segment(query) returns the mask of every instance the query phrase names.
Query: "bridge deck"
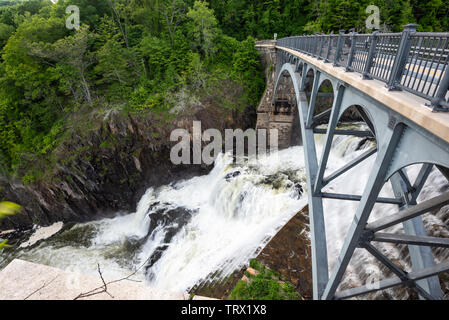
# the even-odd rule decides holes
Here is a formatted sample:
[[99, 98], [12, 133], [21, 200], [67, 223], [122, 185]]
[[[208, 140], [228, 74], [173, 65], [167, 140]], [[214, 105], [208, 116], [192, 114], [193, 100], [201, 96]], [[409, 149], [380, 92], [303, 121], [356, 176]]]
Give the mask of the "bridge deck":
[[[327, 63], [302, 53], [284, 47], [276, 46], [276, 48], [287, 52], [298, 57], [316, 67], [366, 94], [420, 126], [441, 139], [449, 143], [449, 113], [435, 112], [425, 106], [428, 101], [414, 94], [404, 91], [389, 91], [383, 82], [376, 80], [362, 80], [361, 74], [354, 72], [346, 72], [344, 67], [336, 67], [331, 63]], [[259, 45], [259, 47], [275, 47], [272, 45]]]

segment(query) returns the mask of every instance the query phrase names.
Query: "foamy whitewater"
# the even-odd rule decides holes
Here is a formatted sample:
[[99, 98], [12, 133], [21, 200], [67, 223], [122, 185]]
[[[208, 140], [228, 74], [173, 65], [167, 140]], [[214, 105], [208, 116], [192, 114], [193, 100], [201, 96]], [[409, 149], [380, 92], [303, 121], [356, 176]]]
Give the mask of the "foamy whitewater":
[[[305, 173], [303, 147], [293, 147], [241, 165], [233, 164], [230, 155], [222, 154], [217, 158], [214, 168], [208, 175], [182, 181], [156, 189], [150, 188], [141, 199], [135, 213], [127, 214], [123, 213], [114, 218], [73, 226], [30, 249], [23, 249], [3, 258], [2, 267], [13, 258], [19, 258], [73, 271], [95, 275], [99, 263], [106, 278], [114, 279], [129, 275], [132, 271], [144, 265], [134, 278], [146, 281], [148, 285], [170, 291], [187, 291], [199, 284], [224, 278], [248, 264], [287, 221], [293, 217], [307, 202]], [[324, 204], [330, 269], [334, 266], [357, 207], [357, 202], [325, 200]], [[375, 142], [358, 137], [340, 136], [335, 138], [326, 174], [331, 173], [373, 146]], [[357, 250], [345, 276], [343, 287], [362, 285], [376, 273], [382, 278], [390, 274], [364, 250]], [[324, 189], [328, 192], [354, 194], [361, 195], [375, 159], [375, 154], [360, 165], [334, 181]], [[438, 171], [433, 171], [418, 201], [422, 201], [437, 195], [448, 189], [448, 183]], [[449, 216], [449, 209], [444, 208], [437, 214], [424, 216], [426, 226], [437, 236], [448, 235], [445, 223]], [[399, 261], [406, 270], [410, 270], [408, 250], [402, 247], [386, 244], [379, 246], [384, 254]], [[376, 205], [370, 220], [393, 213], [397, 208], [393, 205]], [[407, 293], [391, 290], [386, 292], [392, 298], [408, 298]], [[414, 166], [407, 169], [413, 182], [421, 166]], [[387, 183], [380, 196], [392, 196], [391, 187]], [[447, 250], [441, 250], [437, 252], [437, 260], [448, 258]], [[318, 154], [320, 158], [323, 136], [317, 136]], [[399, 226], [392, 228], [393, 232], [403, 232]], [[380, 298], [379, 294], [370, 298]]]
[[[296, 147], [257, 160], [253, 160], [242, 166], [233, 164], [231, 155], [221, 154], [217, 159], [214, 167], [210, 174], [156, 189], [150, 188], [140, 201], [136, 213], [119, 215], [115, 218], [77, 225], [30, 250], [22, 250], [19, 256], [24, 259], [83, 273], [97, 275], [97, 262], [101, 267], [106, 278], [116, 278], [125, 276], [152, 258], [157, 261], [149, 268], [142, 268], [137, 278], [146, 280], [152, 286], [171, 291], [185, 291], [202, 281], [211, 281], [212, 277], [223, 278], [248, 264], [285, 223], [295, 215], [307, 202], [301, 194], [301, 184], [305, 186], [304, 164], [302, 148]], [[179, 209], [181, 215], [172, 221], [170, 215], [176, 215]], [[167, 235], [174, 231], [175, 235], [167, 242]]]

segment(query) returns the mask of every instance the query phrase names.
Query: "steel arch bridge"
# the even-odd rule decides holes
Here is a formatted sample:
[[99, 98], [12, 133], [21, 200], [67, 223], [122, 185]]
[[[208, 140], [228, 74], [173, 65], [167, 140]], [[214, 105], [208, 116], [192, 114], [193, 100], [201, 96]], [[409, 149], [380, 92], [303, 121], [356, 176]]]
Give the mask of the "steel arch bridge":
[[[427, 236], [421, 215], [449, 204], [449, 192], [418, 204], [417, 200], [432, 169], [436, 167], [449, 180], [449, 113], [442, 112], [448, 110], [449, 66], [449, 33], [440, 34], [416, 33], [416, 26], [406, 26], [404, 33], [363, 35], [351, 34], [305, 36], [282, 39], [276, 42], [262, 42], [257, 46], [275, 49], [277, 55], [276, 78], [273, 97], [273, 105], [276, 100], [278, 87], [286, 77], [293, 88], [298, 114], [305, 158], [311, 230], [314, 299], [346, 299], [376, 291], [402, 285], [415, 289], [422, 299], [442, 299], [443, 295], [437, 275], [449, 271], [449, 260], [435, 265], [432, 249], [436, 247], [449, 248], [449, 239]], [[323, 199], [333, 199], [343, 201], [359, 201], [358, 206], [334, 269], [329, 272]], [[357, 247], [366, 250], [395, 275], [380, 281], [375, 285], [368, 285], [339, 291], [339, 285]], [[370, 149], [335, 172], [325, 175], [333, 140], [336, 135], [352, 135], [362, 137], [373, 137], [376, 141], [376, 147]], [[325, 193], [322, 188], [373, 155], [377, 156], [362, 195]], [[405, 272], [373, 245], [381, 242], [408, 245], [413, 271]], [[342, 117], [351, 108], [355, 108], [369, 130], [341, 130], [338, 125]], [[317, 101], [319, 89], [326, 82], [332, 84], [333, 106], [318, 113]], [[398, 206], [396, 213], [368, 223], [375, 203], [386, 203]], [[405, 168], [418, 164], [422, 165], [416, 180], [411, 181]], [[390, 183], [395, 197], [387, 198], [378, 197], [385, 183]], [[325, 134], [324, 147], [321, 156], [317, 156], [316, 134]], [[404, 234], [385, 233], [385, 229], [398, 224], [403, 224]], [[313, 77], [311, 92], [307, 92], [307, 82]], [[326, 129], [317, 128], [324, 123], [328, 123]]]

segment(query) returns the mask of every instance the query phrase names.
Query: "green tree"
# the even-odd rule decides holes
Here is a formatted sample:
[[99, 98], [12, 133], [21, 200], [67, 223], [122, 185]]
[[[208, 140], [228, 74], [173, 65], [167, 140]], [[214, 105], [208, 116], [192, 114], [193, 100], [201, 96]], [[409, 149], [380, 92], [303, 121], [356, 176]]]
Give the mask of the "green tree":
[[190, 20], [189, 27], [189, 31], [193, 39], [195, 45], [202, 54], [208, 55], [214, 52], [215, 41], [219, 31], [218, 27], [218, 23], [214, 15], [213, 10], [208, 8], [208, 4], [204, 1], [196, 0], [192, 8], [189, 9], [187, 16]]
[[175, 36], [178, 28], [185, 17], [186, 3], [182, 0], [163, 0], [160, 9], [165, 21], [167, 30], [170, 38], [171, 46], [174, 47]]
[[14, 27], [6, 24], [4, 23], [0, 23], [0, 48], [3, 48], [14, 31]]
[[[0, 204], [0, 219], [2, 219], [5, 217], [10, 216], [16, 214], [20, 211], [22, 207], [14, 203], [6, 201], [1, 201]], [[4, 248], [8, 246], [6, 239], [5, 241], [0, 241], [0, 251]]]
[[239, 80], [244, 84], [247, 94], [247, 101], [252, 105], [257, 105], [261, 93], [265, 86], [265, 80], [261, 69], [260, 58], [260, 53], [255, 48], [255, 40], [250, 37], [241, 43], [239, 48], [234, 57], [232, 74], [234, 78]]
[[435, 32], [447, 32], [449, 29], [449, 5], [447, 1], [441, 0], [432, 0], [428, 1], [416, 0], [412, 0], [411, 3], [412, 12], [417, 22], [420, 26], [420, 31]]
[[55, 43], [49, 44], [34, 43], [29, 46], [29, 54], [46, 60], [56, 69], [61, 76], [59, 79], [66, 90], [70, 89], [75, 99], [79, 96], [78, 90], [82, 91], [82, 97], [88, 104], [92, 104], [93, 100], [92, 93], [87, 75], [89, 66], [94, 63], [92, 55], [89, 51], [89, 48], [95, 35], [89, 32], [88, 26], [84, 25], [75, 34], [56, 41]]
[[106, 87], [108, 97], [113, 97], [115, 101], [119, 101], [130, 92], [131, 88], [139, 79], [142, 73], [141, 66], [136, 62], [138, 59], [136, 49], [124, 47], [122, 43], [113, 39], [110, 39], [96, 52], [97, 64], [94, 69], [98, 79], [95, 83]]

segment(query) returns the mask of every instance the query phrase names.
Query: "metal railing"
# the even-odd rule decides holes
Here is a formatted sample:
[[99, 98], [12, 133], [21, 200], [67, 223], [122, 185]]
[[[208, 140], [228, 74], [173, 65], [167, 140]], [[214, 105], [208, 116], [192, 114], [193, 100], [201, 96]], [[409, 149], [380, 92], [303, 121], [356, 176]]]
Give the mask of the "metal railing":
[[417, 95], [429, 101], [428, 105], [435, 111], [449, 111], [449, 33], [422, 33], [416, 31], [417, 25], [405, 25], [403, 33], [386, 33], [358, 34], [354, 32], [346, 34], [341, 30], [339, 34], [321, 35], [322, 34], [287, 37], [277, 41], [277, 46], [295, 50], [340, 67], [344, 67], [347, 72], [357, 72], [362, 74], [364, 79], [374, 79], [384, 82], [390, 90], [404, 90]]

